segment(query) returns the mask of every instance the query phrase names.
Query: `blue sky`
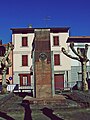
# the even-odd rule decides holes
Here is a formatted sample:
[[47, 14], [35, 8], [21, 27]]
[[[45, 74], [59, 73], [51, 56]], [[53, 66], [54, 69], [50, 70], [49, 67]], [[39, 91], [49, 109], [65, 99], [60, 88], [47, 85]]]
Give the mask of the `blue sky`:
[[[90, 0], [0, 0], [0, 39], [2, 39], [4, 44], [10, 41], [11, 41], [11, 33], [10, 28], [21, 28], [28, 27], [31, 23], [34, 28], [39, 27], [46, 27], [47, 24], [47, 27], [70, 27], [70, 35], [73, 36], [90, 36]], [[50, 18], [51, 19], [46, 22], [45, 19], [48, 15]]]

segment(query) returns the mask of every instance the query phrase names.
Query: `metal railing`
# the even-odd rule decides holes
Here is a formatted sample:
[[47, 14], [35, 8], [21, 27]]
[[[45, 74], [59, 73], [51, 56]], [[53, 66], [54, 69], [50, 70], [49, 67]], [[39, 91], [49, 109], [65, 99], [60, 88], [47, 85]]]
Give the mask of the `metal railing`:
[[18, 84], [12, 84], [7, 86], [7, 91], [10, 92], [14, 91], [15, 92], [29, 92], [33, 90], [32, 84], [31, 86], [21, 86]]
[[[30, 85], [32, 86], [21, 86], [18, 84], [11, 84], [7, 86], [7, 91], [10, 92], [14, 91], [15, 92], [21, 92], [19, 91], [25, 92], [29, 92], [33, 90], [34, 88], [33, 84]], [[59, 83], [59, 87], [57, 87], [55, 89], [56, 91], [61, 90], [71, 90], [76, 86], [78, 86], [79, 89], [81, 86], [81, 80], [80, 82], [78, 81], [79, 82], [75, 81], [73, 82], [63, 82], [65, 83], [59, 82], [58, 85]], [[60, 89], [60, 85], [61, 87], [63, 83], [63, 87], [61, 88]], [[0, 89], [1, 87], [2, 89], [2, 84], [1, 86]], [[55, 86], [54, 85], [54, 87], [55, 87]], [[0, 90], [1, 92], [1, 89]]]
[[[19, 85], [18, 84], [11, 84], [7, 86], [7, 90], [8, 92], [12, 92], [14, 90], [18, 91], [19, 88], [18, 88]], [[17, 87], [17, 88], [16, 88]]]
[[63, 92], [61, 91], [68, 91], [77, 90], [81, 90], [82, 88], [82, 82], [80, 81], [76, 81], [72, 82], [64, 82], [62, 87], [62, 82], [60, 82], [56, 85], [58, 86], [55, 86], [55, 92], [56, 94], [61, 93]]

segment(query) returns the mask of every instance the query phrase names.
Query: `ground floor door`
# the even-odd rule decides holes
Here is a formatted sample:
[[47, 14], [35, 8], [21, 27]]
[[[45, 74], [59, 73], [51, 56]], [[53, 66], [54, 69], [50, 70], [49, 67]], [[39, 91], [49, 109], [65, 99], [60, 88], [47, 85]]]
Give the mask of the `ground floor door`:
[[54, 81], [55, 91], [58, 90], [63, 90], [64, 88], [64, 74], [54, 74]]

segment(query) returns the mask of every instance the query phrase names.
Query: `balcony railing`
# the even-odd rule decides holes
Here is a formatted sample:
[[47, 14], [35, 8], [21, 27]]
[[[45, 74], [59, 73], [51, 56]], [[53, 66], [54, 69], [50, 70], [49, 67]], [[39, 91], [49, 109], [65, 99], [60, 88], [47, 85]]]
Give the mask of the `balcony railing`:
[[8, 85], [7, 87], [7, 91], [10, 92], [14, 91], [15, 92], [32, 92], [33, 90], [33, 84], [30, 86], [21, 86], [18, 84], [11, 84], [13, 85]]

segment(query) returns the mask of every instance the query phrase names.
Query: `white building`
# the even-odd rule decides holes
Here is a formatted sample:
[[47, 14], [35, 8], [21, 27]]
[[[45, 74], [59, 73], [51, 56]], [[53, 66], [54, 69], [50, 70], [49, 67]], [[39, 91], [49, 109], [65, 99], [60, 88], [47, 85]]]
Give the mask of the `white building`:
[[[82, 49], [85, 48], [85, 44], [88, 44], [88, 49], [87, 56], [89, 60], [87, 63], [87, 78], [89, 78], [90, 80], [90, 36], [71, 36], [73, 37], [69, 37], [67, 41], [67, 43], [74, 42], [74, 47], [77, 52], [77, 48], [80, 48], [80, 50], [84, 50]], [[81, 67], [81, 63], [79, 61], [71, 59], [71, 76], [72, 82], [78, 81], [82, 81], [82, 76]], [[72, 56], [77, 56], [71, 51], [73, 50], [69, 49], [70, 53]]]
[[56, 30], [55, 30], [50, 33], [51, 48], [52, 60], [52, 76], [53, 86], [52, 84], [53, 88], [53, 93], [54, 95], [55, 91], [57, 91], [61, 89], [61, 90], [65, 89], [64, 90], [71, 87], [71, 59], [66, 56], [62, 53], [61, 48], [64, 47], [68, 52], [68, 44], [66, 43], [67, 39], [69, 36], [69, 30], [70, 29], [66, 28], [61, 29], [63, 28]]
[[[15, 84], [19, 84], [21, 86], [31, 86], [32, 89], [34, 89], [34, 75], [30, 75], [30, 69], [32, 65], [31, 50], [32, 52], [32, 43], [35, 36], [35, 30], [38, 29], [47, 29], [45, 28], [12, 28], [12, 44], [14, 44], [13, 57], [13, 83]], [[71, 86], [67, 83], [70, 82], [71, 82], [71, 59], [67, 57], [61, 52], [61, 48], [64, 47], [68, 52], [68, 43], [66, 43], [67, 39], [69, 36], [69, 28], [48, 28], [49, 31], [50, 29], [50, 37], [51, 55], [51, 61], [52, 67], [51, 65], [52, 73], [52, 90], [53, 94], [54, 94], [56, 90], [64, 89]]]
[[20, 28], [22, 29], [18, 29], [14, 28], [16, 29], [11, 29], [12, 31], [12, 44], [14, 45], [13, 56], [13, 84], [19, 84], [21, 86], [25, 86], [33, 88], [33, 84], [32, 77], [30, 74], [30, 69], [32, 64], [31, 55], [32, 46], [32, 42], [34, 38], [34, 33], [29, 29], [23, 28], [25, 29]]

